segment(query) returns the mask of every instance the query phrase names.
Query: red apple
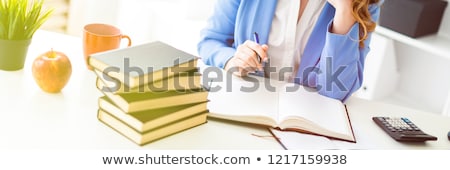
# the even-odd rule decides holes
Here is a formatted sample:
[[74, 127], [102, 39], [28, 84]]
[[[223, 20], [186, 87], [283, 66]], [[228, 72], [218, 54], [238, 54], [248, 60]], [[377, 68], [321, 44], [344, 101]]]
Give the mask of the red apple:
[[72, 68], [71, 63], [68, 57], [64, 53], [56, 51], [51, 50], [37, 57], [34, 61], [32, 66], [32, 70], [33, 76], [36, 82], [43, 91], [51, 93], [57, 93], [62, 90], [69, 80], [72, 72]]

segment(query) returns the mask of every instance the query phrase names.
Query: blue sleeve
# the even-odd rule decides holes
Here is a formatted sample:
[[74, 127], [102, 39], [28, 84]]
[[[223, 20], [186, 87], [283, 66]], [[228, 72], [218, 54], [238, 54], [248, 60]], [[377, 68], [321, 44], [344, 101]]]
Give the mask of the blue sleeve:
[[[355, 23], [346, 35], [335, 34], [328, 31], [326, 37], [325, 43], [318, 66], [322, 73], [317, 75], [316, 80], [316, 87], [321, 95], [326, 96], [344, 101], [354, 92], [359, 89], [362, 83], [365, 57], [369, 51], [369, 46], [372, 32], [364, 42], [364, 46], [360, 48], [359, 43], [359, 24]], [[372, 4], [369, 8], [372, 18], [376, 22], [379, 17], [379, 4]], [[330, 28], [333, 21], [331, 21], [327, 27]]]
[[197, 48], [199, 54], [205, 64], [218, 67], [223, 68], [228, 60], [233, 56], [236, 50], [233, 46], [234, 41], [235, 23], [238, 7], [239, 9], [240, 0], [218, 0], [215, 7], [212, 17], [208, 20], [207, 25], [201, 32], [200, 42], [198, 43]]

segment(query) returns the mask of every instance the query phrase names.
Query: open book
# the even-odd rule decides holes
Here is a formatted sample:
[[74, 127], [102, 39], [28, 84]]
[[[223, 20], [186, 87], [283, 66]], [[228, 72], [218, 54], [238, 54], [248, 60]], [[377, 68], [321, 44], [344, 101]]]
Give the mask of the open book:
[[345, 106], [341, 101], [323, 96], [306, 87], [296, 84], [283, 82], [256, 77], [251, 77], [243, 78], [229, 75], [227, 80], [213, 81], [208, 85], [210, 90], [208, 97], [209, 101], [208, 108], [212, 117], [265, 125], [284, 130], [303, 132], [310, 133], [347, 141], [356, 142], [354, 137], [353, 132]]

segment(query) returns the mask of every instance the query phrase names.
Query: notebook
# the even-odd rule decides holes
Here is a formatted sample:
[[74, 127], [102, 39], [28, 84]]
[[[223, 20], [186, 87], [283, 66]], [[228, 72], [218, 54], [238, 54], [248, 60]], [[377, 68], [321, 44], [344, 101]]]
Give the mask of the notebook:
[[346, 108], [341, 101], [323, 96], [319, 94], [312, 89], [296, 84], [266, 79], [261, 77], [251, 77], [243, 78], [232, 75], [228, 75], [229, 79], [218, 81], [214, 81], [209, 84], [208, 105], [208, 109], [211, 117], [264, 125], [282, 130], [313, 134], [347, 141], [356, 142]]

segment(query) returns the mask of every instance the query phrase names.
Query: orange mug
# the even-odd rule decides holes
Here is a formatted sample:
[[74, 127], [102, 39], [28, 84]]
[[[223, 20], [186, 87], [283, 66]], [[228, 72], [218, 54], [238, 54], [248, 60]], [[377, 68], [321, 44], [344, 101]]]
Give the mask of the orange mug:
[[89, 70], [93, 70], [93, 68], [88, 64], [89, 56], [94, 53], [101, 52], [105, 51], [119, 48], [121, 44], [121, 40], [125, 38], [128, 39], [128, 46], [131, 46], [132, 42], [129, 36], [125, 35], [121, 33], [120, 29], [117, 28], [111, 25], [104, 24], [100, 24], [96, 23], [97, 24], [89, 24], [84, 27], [83, 42], [84, 58], [86, 63]]

